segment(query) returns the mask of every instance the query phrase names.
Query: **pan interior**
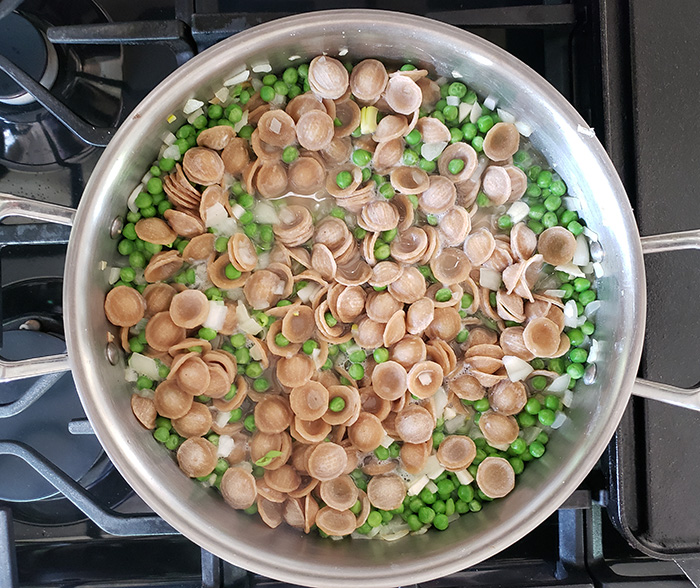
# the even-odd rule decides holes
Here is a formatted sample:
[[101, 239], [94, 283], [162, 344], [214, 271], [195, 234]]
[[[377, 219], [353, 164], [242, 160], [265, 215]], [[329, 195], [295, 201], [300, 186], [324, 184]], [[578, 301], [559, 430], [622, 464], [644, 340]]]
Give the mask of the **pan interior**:
[[[461, 30], [420, 17], [387, 12], [347, 10], [304, 14], [261, 26], [220, 43], [174, 72], [137, 107], [112, 141], [95, 170], [82, 199], [69, 248], [64, 296], [69, 350], [82, 403], [101, 442], [123, 476], [155, 511], [190, 539], [219, 556], [238, 565], [281, 580], [313, 586], [355, 586], [359, 580], [377, 586], [413, 584], [467, 567], [512, 544], [552, 513], [578, 485], [606, 447], [626, 404], [639, 360], [645, 315], [645, 285], [638, 234], [624, 190], [605, 152], [585, 122], [551, 86], [521, 62], [491, 44]], [[595, 385], [579, 388], [565, 425], [553, 437], [544, 458], [528, 467], [510, 496], [453, 523], [447, 531], [407, 537], [396, 542], [344, 540], [328, 541], [287, 528], [267, 529], [258, 519], [233, 511], [213, 492], [186, 478], [164, 449], [133, 418], [129, 403], [132, 386], [124, 381], [124, 363], [111, 367], [104, 357], [109, 327], [102, 311], [108, 285], [102, 262], [113, 263], [117, 244], [108, 237], [111, 220], [122, 214], [128, 197], [157, 153], [170, 113], [178, 114], [189, 97], [207, 100], [226, 80], [245, 68], [270, 63], [274, 69], [285, 68], [294, 54], [306, 58], [325, 52], [334, 56], [343, 48], [354, 61], [367, 57], [415, 63], [439, 76], [460, 73], [479, 93], [499, 96], [499, 104], [533, 128], [532, 143], [549, 159], [581, 203], [581, 214], [597, 234], [605, 252], [598, 292], [602, 305], [598, 314], [596, 335], [602, 348]]]

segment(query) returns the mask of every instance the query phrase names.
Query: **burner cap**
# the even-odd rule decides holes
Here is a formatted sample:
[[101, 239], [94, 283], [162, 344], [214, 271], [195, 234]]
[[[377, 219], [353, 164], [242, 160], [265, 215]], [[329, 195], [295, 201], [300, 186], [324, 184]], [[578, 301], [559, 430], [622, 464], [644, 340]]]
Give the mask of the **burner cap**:
[[[42, 454], [75, 480], [79, 480], [90, 470], [102, 453], [101, 446], [94, 435], [71, 435], [68, 430], [68, 421], [85, 416], [71, 375], [67, 372], [38, 400], [19, 414], [0, 420], [0, 439], [24, 442]], [[0, 455], [0, 500], [20, 502], [45, 498], [56, 494], [55, 488], [21, 459], [10, 455]], [[40, 331], [12, 330], [3, 333], [3, 343], [2, 356], [6, 359], [17, 360], [65, 352], [65, 343], [57, 337]], [[33, 378], [0, 385], [0, 404], [10, 403], [21, 397], [39, 378]]]
[[[0, 20], [0, 54], [7, 58], [44, 86], [50, 88], [56, 79], [58, 68], [58, 62], [55, 50], [41, 31], [36, 28], [28, 19], [16, 13], [12, 13]], [[15, 82], [6, 73], [0, 72], [0, 102], [7, 104], [18, 105], [29, 104], [35, 99]]]

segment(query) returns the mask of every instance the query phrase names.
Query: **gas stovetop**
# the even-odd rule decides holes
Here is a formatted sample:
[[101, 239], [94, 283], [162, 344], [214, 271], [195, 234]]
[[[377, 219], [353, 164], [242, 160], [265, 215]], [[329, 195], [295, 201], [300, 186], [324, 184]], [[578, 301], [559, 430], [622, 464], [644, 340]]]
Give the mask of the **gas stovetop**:
[[[21, 82], [29, 93], [0, 72], [0, 191], [75, 207], [94, 165], [121, 120], [161, 80], [184, 61], [223, 38], [267, 20], [307, 10], [356, 7], [406, 10], [405, 4], [390, 0], [337, 3], [332, 0], [261, 0], [252, 12], [242, 12], [240, 4], [223, 0], [73, 1], [3, 0], [0, 11], [0, 69]], [[511, 0], [454, 3], [443, 0], [418, 0], [409, 11], [460, 26], [504, 47], [544, 76], [571, 101], [604, 142], [626, 186], [643, 235], [697, 227], [700, 210], [694, 188], [700, 179], [694, 146], [700, 122], [687, 114], [700, 90], [696, 64], [700, 41], [696, 32], [700, 9], [696, 4], [579, 0], [561, 3]], [[152, 586], [212, 587], [283, 586], [223, 562], [174, 532], [135, 495], [107, 459], [84, 417], [70, 374], [59, 374], [0, 385], [0, 587], [89, 586], [93, 587]], [[524, 539], [478, 566], [421, 586], [506, 586], [691, 585], [672, 557], [692, 576], [698, 573], [693, 555], [700, 550], [700, 500], [696, 493], [700, 464], [691, 462], [700, 422], [696, 414], [638, 399], [633, 400], [606, 455], [582, 485], [554, 515]], [[0, 226], [2, 358], [14, 360], [62, 352], [61, 287], [68, 228], [46, 224], [7, 224]], [[700, 320], [694, 291], [700, 272], [690, 253], [655, 256], [647, 265], [650, 298], [643, 375], [680, 386], [700, 381], [693, 345]]]

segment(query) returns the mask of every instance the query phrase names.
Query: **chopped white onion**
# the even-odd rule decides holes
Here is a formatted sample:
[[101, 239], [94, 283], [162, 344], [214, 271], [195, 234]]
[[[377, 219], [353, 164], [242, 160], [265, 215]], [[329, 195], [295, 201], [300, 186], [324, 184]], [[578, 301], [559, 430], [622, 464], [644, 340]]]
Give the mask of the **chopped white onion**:
[[524, 380], [534, 369], [529, 363], [516, 356], [509, 356], [507, 355], [503, 357], [503, 364], [510, 380], [514, 382]]
[[247, 211], [240, 204], [236, 203], [232, 205], [232, 209], [233, 215], [236, 219], [240, 219], [240, 217]]
[[596, 262], [592, 264], [593, 268], [593, 271], [596, 278], [601, 278], [604, 274], [604, 272], [602, 264], [598, 262]]
[[260, 332], [263, 328], [259, 323], [249, 316], [246, 306], [239, 299], [236, 311], [238, 329], [248, 334], [254, 335]]
[[258, 345], [255, 345], [249, 349], [251, 358], [256, 361], [260, 361], [263, 357], [263, 353], [261, 349]]
[[262, 80], [257, 77], [255, 77], [251, 79], [251, 84], [254, 90], [257, 91], [263, 86]]
[[131, 212], [138, 212], [139, 210], [138, 206], [135, 204], [135, 200], [139, 194], [143, 189], [142, 184], [139, 184], [132, 192], [129, 197], [127, 201], [127, 206]]
[[235, 441], [231, 436], [227, 435], [220, 435], [218, 444], [217, 453], [217, 457], [222, 458], [228, 457], [233, 450], [235, 446]]
[[568, 263], [561, 265], [555, 267], [556, 270], [564, 272], [574, 277], [586, 277], [582, 270], [576, 265], [571, 262]]
[[192, 113], [204, 105], [204, 102], [196, 99], [188, 99], [183, 108], [183, 113], [187, 115]]
[[435, 493], [438, 489], [437, 485], [431, 480], [426, 484], [425, 488], [431, 492]]
[[380, 443], [381, 446], [387, 448], [394, 442], [394, 439], [385, 432], [382, 440]]
[[407, 495], [412, 496], [418, 495], [421, 491], [428, 483], [430, 481], [427, 475], [424, 474], [417, 478], [409, 485], [407, 489]]
[[341, 48], [338, 53], [339, 56], [344, 56], [348, 54], [349, 50], [347, 47], [343, 47], [345, 48]]
[[215, 97], [222, 103], [227, 101], [230, 93], [229, 88], [224, 86], [215, 92]]
[[580, 203], [579, 199], [571, 196], [566, 196], [562, 198], [562, 202], [565, 208], [569, 210], [580, 210]]
[[169, 146], [173, 144], [176, 140], [177, 139], [175, 135], [171, 132], [170, 131], [166, 131], [162, 137], [162, 142]]
[[242, 83], [248, 80], [250, 73], [247, 69], [243, 71], [234, 75], [230, 78], [224, 81], [223, 85], [228, 87]]
[[173, 159], [177, 161], [181, 160], [181, 153], [179, 147], [176, 145], [171, 145], [163, 152], [162, 156], [167, 159]]
[[319, 285], [313, 282], [309, 282], [305, 287], [300, 289], [297, 294], [301, 300], [305, 303], [310, 301], [316, 293], [320, 287]]
[[466, 415], [462, 414], [457, 414], [453, 419], [445, 420], [444, 427], [447, 433], [452, 434], [454, 433], [464, 425], [466, 420]]
[[554, 394], [558, 394], [562, 393], [567, 390], [571, 379], [570, 375], [566, 373], [554, 379], [547, 389], [547, 392]]
[[438, 85], [440, 86], [444, 85], [447, 81], [447, 78], [443, 76], [441, 76], [435, 80]]
[[558, 411], [556, 414], [555, 419], [551, 426], [551, 428], [555, 430], [560, 428], [565, 422], [567, 420], [567, 416], [564, 412]]
[[528, 204], [521, 201], [517, 201], [511, 205], [507, 212], [507, 213], [511, 218], [513, 224], [516, 224], [521, 221], [525, 219], [528, 215], [530, 208]]
[[236, 232], [238, 225], [235, 218], [229, 217], [227, 216], [211, 226], [215, 231], [217, 235], [227, 237], [232, 236]]
[[108, 277], [107, 275], [108, 283], [111, 285], [117, 282], [120, 278], [120, 272], [121, 268], [117, 267], [110, 267], [109, 270]]
[[248, 119], [248, 110], [244, 110], [241, 120], [234, 124], [233, 128], [236, 133], [240, 131], [243, 126], [247, 125]]
[[564, 311], [565, 326], [571, 328], [576, 328], [578, 321], [578, 311], [577, 306], [575, 300], [569, 300], [564, 306], [563, 313]]
[[498, 97], [494, 95], [490, 94], [484, 99], [483, 106], [487, 109], [492, 111], [495, 109], [498, 102]]
[[[433, 396], [433, 400], [435, 409], [435, 414], [441, 416], [448, 402], [447, 394], [444, 388], [440, 386], [437, 390]], [[419, 379], [421, 377], [419, 374]], [[432, 381], [432, 378], [429, 379]]]
[[499, 444], [495, 443], [489, 443], [491, 446], [501, 451], [506, 451], [509, 449], [510, 445], [509, 443], [503, 443]]
[[192, 113], [188, 115], [187, 120], [188, 124], [193, 124], [196, 119], [200, 116], [204, 115], [204, 113], [203, 108], [199, 108]]
[[158, 370], [158, 366], [155, 360], [139, 353], [133, 353], [130, 357], [128, 363], [129, 366], [138, 373], [147, 377], [153, 380], [161, 380]]
[[[399, 539], [409, 534], [411, 528], [404, 528], [389, 534], [380, 534], [381, 538], [386, 541], [394, 541]], [[381, 529], [382, 525], [375, 528]]]
[[584, 310], [584, 313], [587, 318], [593, 317], [598, 309], [599, 309], [602, 303], [598, 300], [594, 300], [587, 305]]
[[442, 415], [443, 419], [445, 422], [449, 420], [454, 419], [457, 415], [457, 413], [455, 409], [451, 406], [447, 406], [443, 411]]
[[534, 427], [529, 427], [523, 430], [522, 438], [528, 445], [535, 441], [538, 435], [542, 432], [542, 428], [538, 426], [532, 426]]
[[588, 353], [588, 357], [587, 359], [589, 363], [594, 363], [599, 357], [601, 346], [597, 339], [591, 339], [590, 345]]
[[476, 124], [477, 120], [481, 117], [483, 110], [479, 103], [475, 102], [472, 106], [469, 117], [471, 123]]
[[573, 258], [572, 262], [574, 265], [583, 266], [588, 264], [590, 260], [588, 241], [584, 235], [581, 234], [576, 237], [576, 249]]
[[562, 403], [565, 407], [569, 408], [572, 405], [574, 397], [574, 393], [572, 389], [567, 389], [564, 394], [562, 398]]
[[217, 225], [228, 218], [228, 213], [224, 206], [219, 202], [216, 202], [204, 211], [204, 216], [205, 226], [209, 228]]
[[139, 376], [137, 371], [130, 367], [126, 367], [128, 368], [125, 368], [125, 380], [132, 383], [137, 381]]
[[272, 67], [269, 62], [262, 62], [252, 66], [251, 70], [255, 73], [269, 73], [272, 69]]
[[256, 206], [253, 211], [254, 220], [258, 223], [269, 224], [276, 224], [279, 222], [276, 209], [271, 204], [261, 201]]
[[473, 105], [462, 101], [459, 105], [458, 117], [458, 121], [461, 123], [470, 113]]
[[428, 478], [433, 479], [437, 478], [445, 469], [442, 465], [438, 460], [436, 455], [431, 455], [428, 459], [422, 471], [423, 474], [427, 475]]
[[497, 271], [490, 268], [481, 267], [479, 271], [480, 273], [479, 282], [481, 286], [493, 291], [497, 291], [500, 287], [501, 283], [501, 274]]
[[228, 310], [224, 303], [220, 301], [209, 300], [209, 313], [203, 324], [204, 327], [213, 329], [218, 332], [223, 326]]
[[448, 105], [454, 106], [458, 106], [460, 103], [460, 98], [457, 96], [451, 96], [451, 95], [446, 97], [446, 101]]
[[519, 133], [524, 137], [528, 137], [532, 134], [533, 130], [531, 126], [527, 123], [521, 120], [514, 123]]
[[565, 290], [557, 289], [548, 289], [543, 292], [544, 295], [547, 296], [561, 298], [566, 294]]
[[421, 148], [421, 156], [427, 160], [432, 161], [436, 160], [444, 150], [448, 143], [444, 141], [440, 142], [425, 144], [423, 144]]
[[598, 235], [588, 227], [584, 225], [583, 230], [583, 235], [585, 235], [589, 240], [597, 242], [598, 240]]
[[231, 415], [231, 411], [221, 411], [217, 409], [212, 409], [212, 414], [214, 423], [218, 426], [222, 428], [228, 424]]
[[455, 472], [455, 474], [459, 482], [463, 485], [467, 485], [474, 481], [473, 476], [468, 472], [469, 471], [465, 469]]
[[502, 122], [509, 123], [514, 123], [517, 121], [516, 120], [515, 116], [511, 113], [500, 108], [498, 108], [497, 113]]

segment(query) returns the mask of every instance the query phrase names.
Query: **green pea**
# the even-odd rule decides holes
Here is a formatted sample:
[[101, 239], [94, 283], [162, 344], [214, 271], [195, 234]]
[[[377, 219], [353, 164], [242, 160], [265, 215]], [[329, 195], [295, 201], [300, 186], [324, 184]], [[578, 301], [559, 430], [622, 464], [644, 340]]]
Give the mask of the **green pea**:
[[356, 239], [361, 240], [366, 236], [367, 232], [366, 230], [361, 228], [362, 227], [356, 227], [353, 232], [354, 235]]
[[364, 167], [369, 164], [372, 158], [372, 154], [364, 149], [356, 149], [352, 154], [351, 158], [354, 164], [360, 167]]
[[276, 94], [282, 96], [286, 96], [289, 91], [289, 87], [283, 80], [278, 80], [273, 84], [273, 88]]
[[558, 222], [557, 215], [553, 212], [547, 212], [542, 218], [541, 222], [544, 228], [549, 228], [557, 226]]
[[338, 218], [342, 220], [345, 219], [345, 210], [339, 207], [335, 207], [331, 210], [330, 215], [336, 218]]
[[494, 125], [494, 121], [492, 116], [488, 114], [478, 117], [476, 124], [480, 132], [486, 134]]
[[283, 81], [290, 86], [297, 83], [299, 75], [297, 70], [293, 67], [289, 67], [283, 72], [282, 77]]
[[250, 139], [251, 136], [254, 129], [251, 125], [244, 125], [238, 132], [238, 136], [245, 139]]
[[366, 352], [361, 349], [353, 352], [348, 355], [348, 359], [353, 363], [361, 363], [365, 361], [366, 357]]
[[437, 216], [430, 214], [429, 213], [426, 217], [426, 220], [430, 226], [435, 226], [438, 224], [438, 220]]
[[569, 353], [569, 357], [572, 362], [580, 364], [586, 362], [588, 356], [588, 352], [584, 349], [580, 348], [573, 348]]
[[229, 419], [229, 423], [232, 423], [239, 422], [242, 417], [242, 408], [238, 408], [231, 411], [231, 414]]
[[473, 303], [474, 299], [472, 294], [466, 293], [462, 296], [461, 304], [461, 308], [465, 309], [470, 307]]
[[593, 334], [595, 331], [595, 326], [592, 322], [588, 321], [586, 321], [580, 328], [582, 333], [589, 336]]
[[560, 218], [560, 222], [562, 226], [568, 226], [571, 222], [578, 221], [578, 215], [576, 211], [564, 209], [561, 213]]
[[420, 520], [416, 514], [410, 514], [406, 519], [406, 521], [409, 526], [410, 530], [415, 532], [422, 528], [423, 524]]
[[256, 378], [253, 383], [253, 388], [258, 392], [264, 392], [269, 389], [271, 385], [269, 381], [265, 378]]
[[477, 135], [478, 130], [476, 125], [470, 122], [466, 122], [461, 128], [463, 135], [463, 139], [468, 142], [472, 141]]
[[407, 144], [411, 146], [414, 146], [420, 143], [422, 139], [421, 133], [415, 128], [404, 138]]
[[499, 229], [505, 231], [511, 228], [513, 224], [512, 219], [509, 215], [505, 214], [499, 217], [497, 221], [497, 225]]
[[419, 154], [415, 151], [411, 149], [407, 149], [403, 151], [402, 159], [402, 163], [407, 166], [413, 166], [417, 165], [420, 158]]
[[582, 378], [585, 370], [584, 366], [580, 363], [573, 363], [566, 367], [566, 371], [574, 381]]
[[519, 413], [517, 418], [521, 428], [526, 428], [534, 426], [536, 422], [536, 416], [526, 411]]
[[256, 431], [257, 429], [256, 425], [255, 424], [255, 419], [253, 414], [250, 414], [245, 417], [244, 422], [244, 428], [250, 432], [252, 433]]
[[490, 406], [488, 399], [484, 398], [483, 398], [476, 401], [475, 401], [473, 406], [476, 411], [480, 413], [489, 410]]
[[298, 149], [294, 146], [290, 145], [285, 148], [282, 153], [282, 160], [286, 163], [291, 163], [295, 161], [299, 157], [299, 153]]
[[560, 197], [555, 195], [549, 195], [544, 201], [544, 205], [547, 210], [551, 212], [555, 212], [561, 207], [562, 201]]
[[429, 174], [435, 171], [437, 165], [435, 161], [430, 161], [422, 157], [419, 162], [419, 167], [424, 171]]
[[249, 362], [245, 369], [245, 375], [251, 378], [257, 378], [262, 375], [263, 369], [259, 362]]
[[538, 414], [538, 419], [543, 426], [551, 426], [554, 422], [556, 416], [554, 411], [548, 408], [543, 408]]
[[391, 254], [391, 251], [389, 245], [383, 243], [374, 249], [374, 254], [376, 259], [382, 261], [380, 260], [385, 260], [389, 258]]
[[152, 195], [146, 192], [142, 192], [134, 199], [134, 204], [141, 209], [149, 207], [152, 205], [153, 201]]
[[318, 343], [314, 340], [310, 339], [306, 341], [302, 344], [302, 349], [305, 354], [310, 355], [318, 348]]
[[443, 115], [446, 121], [453, 121], [457, 119], [459, 114], [459, 110], [457, 106], [447, 104], [442, 110]]
[[457, 158], [451, 160], [448, 164], [448, 169], [449, 173], [455, 175], [459, 173], [465, 168], [465, 164], [464, 160]]
[[129, 256], [129, 263], [132, 268], [137, 269], [144, 268], [146, 265], [146, 260], [144, 254], [139, 251], [133, 251]]
[[255, 201], [253, 196], [244, 192], [237, 197], [237, 203], [245, 209], [249, 209], [253, 207]]
[[159, 194], [163, 193], [163, 183], [161, 179], [157, 177], [151, 177], [148, 181], [146, 186], [148, 193], [152, 195]]
[[548, 170], [543, 170], [538, 174], [536, 179], [537, 183], [540, 188], [548, 188], [551, 184], [553, 180], [552, 172]]
[[449, 524], [448, 516], [445, 514], [436, 514], [433, 521], [433, 526], [438, 530], [442, 531], [448, 528]]
[[588, 279], [579, 277], [574, 279], [573, 285], [576, 292], [582, 292], [587, 290], [591, 287], [591, 283]]
[[456, 339], [457, 343], [461, 344], [467, 341], [469, 334], [468, 330], [464, 329], [457, 334]]
[[352, 174], [348, 170], [343, 170], [336, 175], [336, 182], [337, 186], [341, 189], [346, 189], [352, 184], [353, 180]]
[[424, 524], [428, 524], [432, 523], [436, 515], [435, 511], [431, 508], [427, 506], [423, 506], [418, 511], [417, 515], [420, 521]]
[[462, 142], [463, 138], [463, 134], [460, 128], [456, 127], [452, 127], [451, 129], [450, 127], [450, 143]]
[[210, 120], [216, 120], [220, 119], [223, 115], [223, 108], [217, 104], [213, 104], [208, 107], [207, 111], [207, 115]]
[[385, 460], [389, 459], [389, 449], [382, 446], [378, 446], [374, 451], [375, 456], [380, 460]]
[[390, 183], [383, 183], [379, 188], [379, 194], [386, 199], [391, 199], [395, 195], [395, 191], [393, 187], [392, 187]]
[[591, 290], [587, 290], [580, 293], [578, 301], [580, 303], [584, 306], [586, 306], [595, 300], [597, 296], [595, 291]]
[[531, 456], [535, 458], [540, 458], [545, 453], [545, 449], [544, 445], [536, 441], [534, 441], [529, 445], [528, 450]]
[[358, 364], [352, 364], [348, 370], [350, 377], [357, 381], [361, 380], [364, 376], [364, 369], [362, 365]]
[[484, 140], [482, 136], [477, 136], [472, 139], [471, 144], [474, 149], [479, 153], [483, 151], [483, 144]]
[[165, 443], [170, 436], [170, 430], [164, 427], [156, 428], [153, 434], [154, 438], [161, 443]]
[[539, 391], [544, 390], [547, 384], [547, 379], [543, 376], [534, 376], [530, 381], [530, 383], [535, 390]]

